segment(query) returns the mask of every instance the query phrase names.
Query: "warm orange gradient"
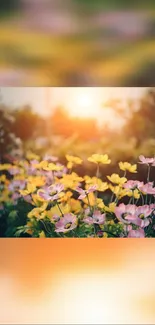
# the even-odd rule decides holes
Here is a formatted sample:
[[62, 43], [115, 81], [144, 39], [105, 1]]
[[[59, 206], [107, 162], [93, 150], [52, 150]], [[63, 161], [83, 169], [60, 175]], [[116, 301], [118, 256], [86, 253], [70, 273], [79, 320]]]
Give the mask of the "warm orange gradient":
[[154, 256], [155, 248], [155, 243], [154, 239], [86, 239], [9, 239], [0, 239], [0, 324], [41, 324], [45, 323], [52, 324], [155, 324], [155, 282], [154, 278], [155, 270], [155, 260]]

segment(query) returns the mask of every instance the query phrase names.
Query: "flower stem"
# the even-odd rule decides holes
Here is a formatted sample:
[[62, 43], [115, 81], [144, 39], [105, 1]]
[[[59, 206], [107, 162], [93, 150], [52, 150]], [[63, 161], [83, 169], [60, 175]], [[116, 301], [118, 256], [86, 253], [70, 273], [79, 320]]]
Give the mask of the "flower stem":
[[[99, 162], [97, 165], [96, 177], [98, 180], [99, 176]], [[96, 189], [95, 196], [95, 207], [97, 204], [97, 200], [98, 192]]]
[[57, 205], [60, 212], [63, 218], [63, 216], [64, 216], [62, 211], [57, 201]]
[[143, 205], [145, 205], [143, 194], [141, 192], [142, 204]]
[[91, 210], [90, 200], [89, 199], [89, 195], [87, 193], [86, 197], [87, 195], [88, 204], [90, 207]]
[[150, 178], [150, 170], [151, 168], [149, 164], [148, 167], [148, 171], [147, 178], [147, 182], [149, 182]]
[[42, 223], [47, 233], [51, 235], [53, 233], [51, 232], [47, 229], [47, 225], [45, 225], [44, 221], [42, 219], [38, 220]]
[[90, 208], [90, 210], [93, 214], [93, 207], [91, 207], [90, 200], [89, 199], [89, 195], [87, 194], [88, 205]]
[[105, 230], [101, 232], [104, 232], [102, 233], [106, 232], [108, 234], [113, 236], [114, 237], [118, 238], [120, 237], [108, 231]]
[[[151, 169], [150, 165], [148, 165], [148, 169], [147, 178], [147, 183], [149, 183], [150, 177], [150, 169]], [[148, 197], [147, 193], [146, 195], [145, 204], [147, 204]]]
[[97, 235], [97, 226], [98, 225], [94, 224], [94, 233], [96, 237]]

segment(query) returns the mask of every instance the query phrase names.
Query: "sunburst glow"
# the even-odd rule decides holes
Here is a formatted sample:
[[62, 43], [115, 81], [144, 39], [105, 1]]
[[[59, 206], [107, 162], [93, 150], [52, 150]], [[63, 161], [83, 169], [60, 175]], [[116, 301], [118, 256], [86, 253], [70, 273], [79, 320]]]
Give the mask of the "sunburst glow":
[[71, 96], [71, 100], [72, 101], [68, 102], [68, 108], [69, 112], [71, 115], [84, 118], [91, 117], [97, 118], [102, 104], [102, 102], [100, 98], [98, 98], [97, 93], [93, 92], [89, 89], [89, 90], [83, 88], [78, 92], [73, 92], [73, 94]]
[[96, 103], [99, 106], [99, 105], [97, 102], [97, 98], [95, 99], [93, 95], [90, 93], [86, 93], [82, 92], [81, 95], [74, 99], [74, 104], [71, 113], [72, 114], [76, 116], [83, 117], [95, 117], [97, 113], [96, 110], [97, 109], [98, 111], [99, 107], [98, 107], [96, 107]]

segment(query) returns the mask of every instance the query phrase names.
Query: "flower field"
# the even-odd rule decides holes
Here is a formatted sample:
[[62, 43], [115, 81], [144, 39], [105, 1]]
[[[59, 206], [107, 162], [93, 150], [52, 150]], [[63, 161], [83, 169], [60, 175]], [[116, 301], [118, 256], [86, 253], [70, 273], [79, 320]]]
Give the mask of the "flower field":
[[[82, 176], [77, 171], [78, 167], [85, 163], [81, 158], [66, 154], [64, 164], [60, 163], [57, 157], [50, 155], [46, 155], [42, 157], [28, 151], [24, 159], [14, 160], [10, 163], [2, 163], [0, 166], [0, 213], [1, 227], [0, 231], [1, 237], [51, 237], [64, 238], [68, 237], [85, 238], [91, 237], [98, 238], [149, 237], [155, 237], [155, 219], [154, 215], [155, 207], [155, 190], [154, 183], [150, 178], [151, 172], [155, 167], [155, 158], [146, 158], [140, 154], [138, 164], [133, 164], [126, 162], [119, 162], [119, 174], [105, 175], [104, 168], [112, 163], [110, 157], [106, 154], [94, 154], [87, 158], [87, 163], [94, 166], [95, 172], [93, 176], [86, 175]], [[134, 177], [142, 166], [145, 170], [146, 176], [144, 180], [140, 181]]]

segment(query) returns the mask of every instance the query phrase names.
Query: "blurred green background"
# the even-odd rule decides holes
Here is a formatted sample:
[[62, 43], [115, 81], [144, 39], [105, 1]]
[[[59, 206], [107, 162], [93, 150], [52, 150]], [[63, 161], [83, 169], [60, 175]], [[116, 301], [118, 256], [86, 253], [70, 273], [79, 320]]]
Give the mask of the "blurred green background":
[[7, 86], [119, 86], [154, 86], [155, 56], [155, 1], [128, 1], [76, 0], [2, 0], [0, 2], [0, 85]]

